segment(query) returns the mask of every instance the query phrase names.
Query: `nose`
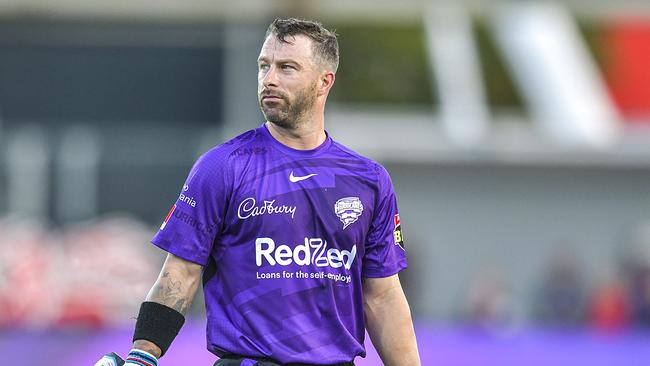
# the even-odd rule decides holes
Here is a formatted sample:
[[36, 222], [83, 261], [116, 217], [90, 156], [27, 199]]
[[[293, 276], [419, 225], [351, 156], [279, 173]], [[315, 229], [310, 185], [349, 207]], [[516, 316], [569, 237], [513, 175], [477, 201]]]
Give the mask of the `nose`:
[[262, 85], [265, 87], [274, 86], [278, 86], [278, 82], [277, 75], [275, 68], [272, 64], [268, 69], [265, 74], [262, 75]]

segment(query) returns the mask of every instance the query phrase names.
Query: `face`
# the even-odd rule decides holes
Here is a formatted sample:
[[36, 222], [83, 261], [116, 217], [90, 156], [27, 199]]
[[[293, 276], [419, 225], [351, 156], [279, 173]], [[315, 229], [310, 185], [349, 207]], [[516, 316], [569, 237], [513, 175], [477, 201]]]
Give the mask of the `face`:
[[270, 35], [265, 41], [258, 58], [258, 98], [261, 109], [267, 121], [274, 123], [282, 128], [295, 129], [312, 112], [315, 102], [318, 97], [318, 86], [320, 71], [312, 53], [312, 40], [303, 35], [289, 36], [284, 39], [291, 43], [285, 43], [278, 40], [275, 35]]

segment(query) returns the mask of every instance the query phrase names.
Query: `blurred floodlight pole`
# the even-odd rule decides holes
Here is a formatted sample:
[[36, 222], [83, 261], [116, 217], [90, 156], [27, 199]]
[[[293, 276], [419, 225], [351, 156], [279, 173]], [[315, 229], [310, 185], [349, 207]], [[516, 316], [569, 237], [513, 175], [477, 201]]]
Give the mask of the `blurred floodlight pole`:
[[[223, 132], [224, 136], [231, 136], [237, 134], [241, 131], [257, 127], [260, 116], [256, 93], [257, 77], [257, 59], [263, 40], [265, 29], [257, 24], [230, 22], [224, 24], [223, 38], [225, 47], [224, 58], [224, 110], [223, 114], [224, 122]], [[211, 142], [210, 146], [214, 146], [217, 142]]]
[[224, 104], [223, 117], [224, 123], [220, 126], [212, 126], [200, 131], [194, 151], [196, 158], [214, 146], [244, 130], [255, 128], [259, 123], [261, 114], [257, 105], [256, 87], [257, 83], [257, 59], [263, 40], [264, 28], [256, 23], [241, 23], [233, 21], [224, 23], [222, 37], [225, 50], [223, 54], [224, 64], [223, 69], [224, 81]]
[[20, 128], [7, 136], [7, 159], [8, 187], [7, 191], [8, 199], [8, 213], [26, 217], [43, 219], [47, 217], [48, 212], [49, 176], [49, 148], [45, 133], [42, 128], [32, 126]]
[[94, 130], [84, 127], [75, 126], [65, 129], [56, 157], [56, 202], [55, 211], [58, 218], [63, 221], [67, 221], [92, 218], [97, 214], [99, 174], [98, 166], [100, 155], [99, 139]]
[[568, 145], [607, 146], [614, 142], [617, 136], [618, 118], [615, 108], [606, 91], [606, 87], [586, 46], [580, 35], [577, 24], [566, 7], [556, 2], [541, 2], [513, 2], [505, 4], [497, 10], [493, 23], [497, 41], [536, 120], [547, 134], [556, 141]]
[[480, 67], [475, 43], [473, 37], [471, 18], [469, 13], [461, 4], [450, 2], [443, 2], [428, 8], [424, 16], [424, 21], [427, 38], [427, 47], [433, 72], [440, 100], [440, 111], [444, 129], [451, 142], [464, 147], [471, 147], [480, 143], [487, 130], [489, 122], [489, 112], [486, 104]]

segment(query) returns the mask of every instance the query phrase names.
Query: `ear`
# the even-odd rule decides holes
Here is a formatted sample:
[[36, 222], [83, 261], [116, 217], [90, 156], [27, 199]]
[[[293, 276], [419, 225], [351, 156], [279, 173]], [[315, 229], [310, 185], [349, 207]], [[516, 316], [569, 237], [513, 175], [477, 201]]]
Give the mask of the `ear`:
[[330, 71], [325, 71], [321, 76], [319, 82], [319, 96], [322, 95], [327, 95], [332, 87], [335, 81], [335, 76], [334, 72]]

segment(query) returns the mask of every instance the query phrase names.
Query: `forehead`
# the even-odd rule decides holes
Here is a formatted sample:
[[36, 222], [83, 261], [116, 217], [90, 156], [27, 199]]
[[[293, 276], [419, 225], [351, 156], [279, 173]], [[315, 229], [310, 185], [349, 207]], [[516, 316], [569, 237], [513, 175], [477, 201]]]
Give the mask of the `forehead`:
[[270, 34], [266, 39], [261, 49], [259, 59], [264, 58], [271, 60], [278, 58], [281, 59], [292, 59], [298, 61], [304, 61], [312, 58], [312, 40], [307, 36], [300, 34], [293, 36], [286, 36], [284, 40], [288, 42], [283, 42], [277, 39], [276, 35]]

